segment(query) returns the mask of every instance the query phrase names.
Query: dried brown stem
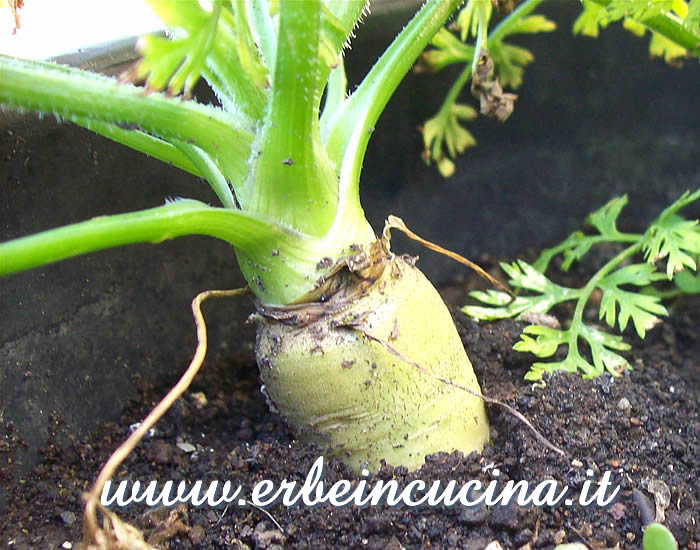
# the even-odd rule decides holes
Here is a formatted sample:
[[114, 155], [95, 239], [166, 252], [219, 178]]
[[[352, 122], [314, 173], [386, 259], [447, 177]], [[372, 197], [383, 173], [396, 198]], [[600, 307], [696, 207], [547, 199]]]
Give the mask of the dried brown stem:
[[490, 283], [510, 296], [514, 297], [514, 293], [502, 283], [489, 274], [482, 268], [470, 260], [458, 254], [420, 237], [409, 229], [407, 227], [401, 218], [390, 215], [386, 221], [382, 236], [385, 243], [389, 243], [389, 233], [391, 229], [396, 229], [402, 232], [411, 239], [416, 241], [429, 249], [444, 255], [468, 267], [474, 271], [480, 276], [490, 282]]
[[[135, 448], [147, 432], [188, 388], [202, 364], [207, 350], [207, 329], [201, 310], [201, 303], [211, 297], [227, 297], [240, 295], [249, 291], [247, 287], [233, 290], [213, 290], [205, 291], [197, 295], [192, 302], [192, 309], [197, 331], [198, 344], [194, 355], [188, 367], [180, 379], [152, 410], [138, 427], [112, 454], [101, 470], [91, 490], [85, 495], [84, 526], [83, 534], [84, 540], [84, 548], [90, 548], [94, 543], [99, 548], [109, 548], [114, 536], [114, 526], [122, 525], [113, 513], [106, 514], [106, 510], [98, 503], [105, 483], [113, 476], [119, 466]], [[97, 510], [98, 506], [105, 517], [104, 532], [101, 532], [97, 522]]]

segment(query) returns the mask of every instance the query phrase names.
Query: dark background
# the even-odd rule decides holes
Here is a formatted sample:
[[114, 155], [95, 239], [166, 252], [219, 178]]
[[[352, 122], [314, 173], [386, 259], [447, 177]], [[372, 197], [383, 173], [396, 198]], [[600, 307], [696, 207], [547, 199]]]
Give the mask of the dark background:
[[[614, 196], [628, 193], [630, 201], [620, 222], [639, 230], [685, 190], [700, 187], [700, 65], [689, 59], [680, 70], [668, 67], [662, 59], [649, 60], [648, 37], [637, 38], [616, 25], [606, 28], [597, 39], [571, 35], [572, 22], [580, 11], [579, 2], [548, 2], [536, 12], [545, 14], [559, 24], [555, 32], [517, 38], [517, 44], [530, 48], [536, 60], [527, 67], [513, 114], [504, 124], [482, 117], [467, 125], [479, 144], [460, 157], [454, 177], [444, 181], [434, 169], [426, 169], [420, 158], [422, 143], [415, 127], [437, 112], [449, 87], [462, 68], [436, 75], [412, 74], [405, 79], [380, 121], [367, 156], [362, 192], [367, 213], [376, 229], [389, 212], [400, 216], [417, 233], [472, 258], [484, 254], [517, 256], [525, 246], [536, 248], [558, 241], [581, 226], [587, 214]], [[430, 253], [420, 253], [426, 258], [420, 267], [436, 282], [462, 270], [460, 266]], [[363, 69], [350, 67], [350, 77], [359, 80]], [[460, 100], [476, 106], [467, 88]], [[371, 50], [380, 46], [372, 42]]]
[[[455, 176], [447, 181], [420, 160], [421, 137], [415, 128], [436, 112], [459, 69], [435, 75], [408, 75], [374, 131], [363, 173], [362, 198], [370, 221], [379, 231], [387, 214], [399, 215], [417, 233], [476, 260], [485, 254], [506, 258], [559, 241], [581, 225], [586, 215], [612, 197], [627, 192], [631, 200], [622, 217], [622, 227], [639, 230], [684, 190], [699, 188], [698, 154], [700, 142], [699, 65], [690, 59], [680, 71], [648, 57], [648, 38], [639, 39], [613, 26], [596, 40], [571, 36], [571, 24], [579, 9], [579, 2], [555, 2], [544, 10], [560, 24], [556, 32], [518, 40], [532, 50], [537, 60], [527, 69], [513, 116], [504, 124], [482, 118], [468, 125], [479, 144], [458, 160]], [[0, 466], [4, 473], [21, 473], [38, 458], [37, 450], [46, 445], [51, 421], [59, 423], [66, 438], [95, 428], [98, 423], [114, 419], [144, 384], [173, 381], [187, 365], [196, 343], [189, 303], [197, 292], [210, 288], [229, 288], [243, 285], [230, 246], [208, 238], [188, 237], [156, 246], [140, 245], [99, 253], [0, 279], [0, 435], [18, 435], [27, 445], [21, 452], [0, 453]], [[98, 215], [123, 212], [162, 204], [165, 197], [186, 196], [216, 203], [207, 186], [191, 177], [71, 125], [31, 117], [0, 129], [0, 240], [4, 240]], [[243, 324], [252, 306], [247, 300], [223, 300], [204, 307], [210, 327], [210, 362], [252, 352], [254, 332]], [[347, 57], [349, 79], [356, 84], [391, 38], [405, 23], [408, 16], [382, 17], [367, 20]], [[393, 249], [421, 254], [420, 266], [436, 284], [449, 280], [464, 268], [395, 236]]]

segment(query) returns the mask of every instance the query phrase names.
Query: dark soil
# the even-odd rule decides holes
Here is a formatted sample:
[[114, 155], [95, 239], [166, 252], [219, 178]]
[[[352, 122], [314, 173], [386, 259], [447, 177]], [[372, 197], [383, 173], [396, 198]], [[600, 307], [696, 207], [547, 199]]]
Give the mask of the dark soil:
[[[522, 327], [513, 321], [479, 325], [452, 310], [485, 394], [503, 400], [523, 413], [553, 444], [567, 451], [564, 458], [545, 448], [522, 422], [497, 406], [489, 406], [493, 441], [480, 455], [440, 454], [429, 457], [417, 473], [387, 466], [367, 481], [396, 479], [403, 486], [413, 479], [455, 481], [460, 485], [474, 478], [488, 484], [499, 471], [501, 480], [528, 480], [531, 484], [553, 479], [572, 488], [574, 499], [587, 479], [598, 479], [609, 470], [613, 485], [622, 487], [615, 502], [606, 508], [562, 505], [554, 508], [506, 506], [466, 508], [460, 506], [411, 509], [379, 507], [288, 507], [279, 504], [264, 511], [249, 507], [148, 509], [138, 504], [119, 510], [120, 517], [140, 527], [149, 541], [165, 548], [482, 548], [495, 539], [505, 548], [551, 548], [561, 542], [583, 541], [591, 548], [641, 548], [643, 508], [654, 516], [653, 495], [647, 491], [649, 481], [660, 480], [669, 488], [671, 499], [664, 515], [681, 548], [700, 549], [699, 503], [700, 419], [698, 414], [700, 335], [700, 300], [696, 297], [674, 303], [669, 319], [635, 344], [629, 358], [635, 369], [619, 379], [606, 375], [592, 381], [571, 375], [556, 375], [537, 385], [523, 380], [531, 358], [511, 350]], [[278, 417], [269, 411], [259, 390], [257, 370], [247, 345], [241, 355], [224, 364], [206, 365], [191, 389], [157, 426], [155, 434], [143, 443], [119, 470], [119, 480], [228, 480], [248, 491], [261, 479], [303, 481], [321, 450], [297, 441]], [[81, 493], [88, 489], [100, 466], [127, 434], [129, 425], [139, 421], [168, 388], [137, 379], [143, 398], [126, 410], [120, 423], [106, 426], [85, 440], [73, 440], [58, 418], [53, 418], [51, 440], [39, 466], [18, 482], [9, 482], [10, 504], [0, 522], [0, 542], [11, 548], [56, 548], [68, 541], [75, 545], [81, 536]], [[359, 478], [334, 459], [326, 461], [326, 483]], [[448, 303], [463, 304], [472, 279], [442, 289]], [[22, 442], [9, 436], [0, 449], [9, 459]], [[12, 462], [0, 475], [9, 480]]]

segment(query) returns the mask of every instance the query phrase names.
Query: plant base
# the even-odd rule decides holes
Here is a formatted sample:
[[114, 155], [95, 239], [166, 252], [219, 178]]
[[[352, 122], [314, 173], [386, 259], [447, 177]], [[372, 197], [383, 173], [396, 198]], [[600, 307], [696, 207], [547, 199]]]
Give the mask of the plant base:
[[306, 313], [297, 307], [294, 315], [284, 320], [262, 317], [257, 333], [256, 354], [267, 395], [286, 421], [298, 430], [301, 437], [331, 449], [330, 453], [339, 456], [356, 471], [366, 467], [374, 472], [380, 468], [382, 459], [391, 464], [416, 469], [422, 465], [427, 454], [460, 450], [466, 454], [481, 450], [489, 437], [489, 427], [484, 404], [480, 398], [437, 379], [442, 378], [480, 393], [479, 385], [450, 315], [437, 291], [411, 261], [393, 256], [375, 281], [355, 294], [346, 292], [342, 299], [310, 304]]

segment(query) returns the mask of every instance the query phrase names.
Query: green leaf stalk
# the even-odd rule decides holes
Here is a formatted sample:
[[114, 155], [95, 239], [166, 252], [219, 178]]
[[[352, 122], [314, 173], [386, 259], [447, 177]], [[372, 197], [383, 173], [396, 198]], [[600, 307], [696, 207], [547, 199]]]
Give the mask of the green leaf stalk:
[[[0, 244], [0, 274], [9, 274], [97, 250], [139, 242], [158, 242], [189, 234], [207, 235], [230, 242], [258, 306], [257, 358], [268, 395], [283, 416], [305, 436], [332, 448], [355, 468], [378, 468], [381, 459], [417, 468], [427, 453], [459, 449], [465, 452], [481, 449], [488, 438], [488, 424], [477, 381], [445, 306], [430, 284], [413, 265], [392, 255], [386, 239], [378, 241], [364, 214], [359, 198], [360, 171], [370, 135], [388, 100], [425, 46], [460, 4], [460, 0], [429, 0], [387, 49], [354, 92], [347, 94], [342, 51], [366, 9], [364, 0], [287, 1], [213, 0], [210, 10], [195, 0], [149, 0], [150, 5], [169, 27], [172, 40], [146, 36], [138, 43], [143, 59], [124, 76], [124, 80], [145, 82], [145, 88], [69, 67], [0, 56], [0, 105], [4, 108], [53, 114], [173, 165], [207, 181], [222, 204], [216, 207], [185, 198], [138, 212], [99, 217]], [[193, 86], [203, 76], [217, 95], [221, 106], [203, 105], [189, 99]], [[435, 380], [447, 378], [471, 389], [473, 395]]]

